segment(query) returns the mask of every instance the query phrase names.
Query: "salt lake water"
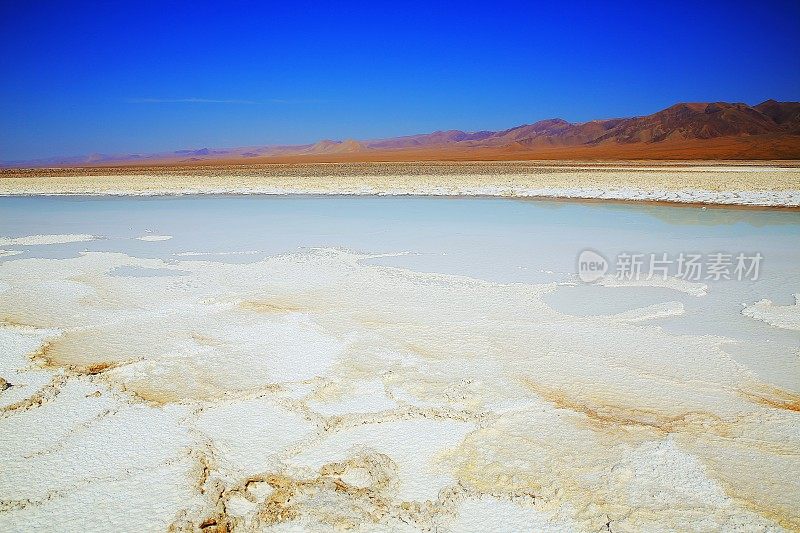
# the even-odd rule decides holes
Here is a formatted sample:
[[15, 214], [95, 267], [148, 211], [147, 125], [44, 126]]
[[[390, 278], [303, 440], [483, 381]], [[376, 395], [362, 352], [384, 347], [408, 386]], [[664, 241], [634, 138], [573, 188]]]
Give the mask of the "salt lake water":
[[[254, 262], [268, 256], [312, 248], [339, 248], [368, 254], [390, 254], [365, 261], [420, 271], [466, 276], [503, 283], [563, 283], [575, 279], [577, 255], [584, 249], [596, 250], [611, 260], [621, 253], [644, 254], [644, 273], [650, 253], [674, 259], [680, 254], [762, 254], [758, 280], [714, 280], [702, 275], [699, 280], [709, 285], [708, 294], [701, 298], [660, 287], [605, 287], [585, 284], [567, 285], [547, 296], [548, 304], [565, 313], [577, 315], [616, 313], [663, 301], [681, 301], [687, 309], [683, 317], [658, 319], [665, 328], [678, 332], [724, 335], [741, 341], [741, 346], [729, 346], [735, 355], [758, 367], [758, 358], [776, 357], [796, 370], [772, 374], [782, 384], [800, 391], [800, 334], [776, 328], [740, 315], [742, 306], [767, 298], [780, 305], [794, 304], [793, 294], [800, 293], [800, 210], [738, 208], [483, 198], [274, 196], [99, 197], [0, 197], [0, 236], [13, 237], [41, 234], [92, 234], [99, 240], [40, 246], [5, 246], [25, 253], [4, 257], [0, 261], [37, 257], [66, 258], [87, 251], [122, 252], [133, 256], [168, 260], [199, 259], [223, 262]], [[151, 235], [172, 237], [164, 240], [138, 240]], [[155, 275], [159, 273], [129, 271], [127, 275]]]

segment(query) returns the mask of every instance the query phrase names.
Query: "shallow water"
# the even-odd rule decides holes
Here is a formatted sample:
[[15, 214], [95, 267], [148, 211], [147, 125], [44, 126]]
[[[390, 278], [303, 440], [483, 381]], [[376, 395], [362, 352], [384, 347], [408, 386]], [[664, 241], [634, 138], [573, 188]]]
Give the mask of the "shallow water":
[[[26, 257], [66, 257], [82, 251], [120, 251], [148, 257], [166, 258], [181, 252], [235, 253], [215, 260], [234, 262], [257, 260], [250, 255], [269, 255], [313, 247], [340, 247], [370, 253], [408, 252], [413, 255], [389, 260], [413, 269], [471, 276], [501, 282], [535, 282], [561, 280], [564, 273], [574, 273], [577, 253], [591, 247], [610, 257], [621, 251], [663, 252], [698, 251], [760, 251], [766, 255], [767, 278], [797, 282], [800, 234], [800, 210], [736, 209], [614, 203], [472, 198], [384, 197], [226, 196], [166, 197], [51, 197], [0, 197], [0, 235], [10, 237], [37, 234], [94, 234], [102, 240], [26, 248]], [[148, 234], [171, 235], [173, 239], [152, 242], [131, 240]]]
[[[4, 261], [33, 257], [71, 258], [84, 251], [110, 251], [166, 260], [205, 260], [233, 263], [256, 262], [268, 256], [313, 248], [339, 248], [367, 254], [405, 254], [367, 259], [365, 263], [395, 266], [416, 271], [467, 276], [502, 283], [529, 283], [566, 282], [575, 276], [577, 255], [584, 249], [595, 249], [609, 259], [622, 252], [656, 254], [743, 252], [765, 255], [759, 281], [702, 281], [710, 286], [708, 297], [696, 298], [669, 289], [604, 287], [594, 285], [566, 286], [544, 297], [554, 309], [573, 315], [607, 314], [670, 300], [680, 301], [687, 307], [684, 316], [661, 319], [657, 322], [674, 333], [722, 335], [745, 344], [731, 350], [757, 352], [766, 357], [762, 367], [754, 369], [795, 390], [800, 390], [799, 334], [773, 327], [740, 315], [742, 306], [766, 298], [781, 306], [793, 304], [793, 293], [800, 293], [800, 210], [717, 208], [618, 203], [496, 199], [492, 198], [244, 196], [199, 196], [191, 197], [0, 197], [0, 236], [13, 237], [37, 234], [92, 234], [99, 240], [43, 246], [3, 246], [25, 253], [0, 258]], [[148, 235], [172, 236], [169, 240], [145, 241], [136, 239]], [[124, 275], [155, 275], [145, 271]]]
[[[794, 476], [800, 455], [797, 413], [800, 388], [800, 335], [793, 295], [800, 292], [800, 211], [471, 198], [203, 196], [138, 198], [0, 197], [0, 249], [23, 252], [0, 257], [0, 375], [14, 386], [2, 392], [0, 496], [0, 526], [52, 528], [54, 515], [76, 528], [103, 504], [109, 528], [135, 530], [129, 513], [150, 506], [145, 529], [198, 525], [212, 516], [238, 530], [264, 529], [293, 521], [312, 530], [356, 524], [364, 530], [431, 529], [468, 531], [481, 516], [556, 530], [597, 530], [614, 520], [618, 529], [729, 529], [739, 524], [775, 530], [800, 527], [795, 505], [800, 489]], [[620, 253], [762, 253], [760, 279], [695, 282], [583, 283], [576, 277], [577, 255], [589, 248], [611, 259]]]

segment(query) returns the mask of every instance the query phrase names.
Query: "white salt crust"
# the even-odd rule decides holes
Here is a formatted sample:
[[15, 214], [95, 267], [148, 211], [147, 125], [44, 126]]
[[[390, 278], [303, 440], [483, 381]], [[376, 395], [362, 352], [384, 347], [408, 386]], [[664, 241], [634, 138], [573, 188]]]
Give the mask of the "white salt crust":
[[56, 244], [61, 244], [77, 242], [87, 242], [97, 239], [96, 236], [85, 234], [59, 234], [55, 235], [34, 235], [19, 237], [0, 237], [0, 246], [7, 246], [11, 245], [22, 246], [49, 245]]
[[469, 196], [493, 196], [497, 197], [595, 199], [763, 206], [800, 206], [799, 169], [794, 162], [711, 162], [704, 164], [689, 162], [543, 162], [394, 163], [265, 165], [250, 167], [212, 168], [181, 168], [96, 174], [92, 171], [86, 174], [65, 175], [57, 169], [30, 173], [10, 171], [0, 182], [0, 195], [132, 195], [237, 194], [388, 195]]
[[[214, 523], [235, 531], [350, 530], [359, 531], [463, 531], [536, 529], [545, 531], [794, 530], [799, 529], [797, 394], [761, 381], [721, 349], [727, 338], [670, 334], [650, 321], [684, 312], [678, 301], [603, 316], [575, 317], [553, 311], [541, 299], [555, 285], [507, 285], [365, 264], [366, 256], [331, 250], [314, 250], [246, 264], [145, 259], [114, 253], [87, 253], [72, 259], [23, 258], [0, 264], [0, 375], [8, 385], [0, 394], [0, 529], [123, 531], [199, 529]], [[143, 277], [110, 275], [120, 266], [183, 272], [187, 275]], [[700, 287], [671, 283], [672, 288], [699, 295]]]
[[776, 327], [798, 331], [800, 331], [800, 294], [794, 294], [796, 304], [783, 306], [774, 304], [771, 300], [763, 299], [753, 304], [742, 309], [742, 314]]
[[137, 240], [151, 242], [156, 242], [169, 240], [173, 238], [171, 235], [163, 235], [147, 234], [142, 236], [136, 237]]

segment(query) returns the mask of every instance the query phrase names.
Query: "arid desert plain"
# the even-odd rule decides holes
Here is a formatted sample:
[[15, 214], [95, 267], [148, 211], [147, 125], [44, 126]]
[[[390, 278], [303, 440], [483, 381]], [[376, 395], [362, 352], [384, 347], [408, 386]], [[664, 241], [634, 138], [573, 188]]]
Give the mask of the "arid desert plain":
[[142, 531], [799, 531], [800, 521], [800, 166], [795, 162], [714, 162], [605, 162], [360, 163], [285, 165], [73, 168], [0, 170], [0, 531]]

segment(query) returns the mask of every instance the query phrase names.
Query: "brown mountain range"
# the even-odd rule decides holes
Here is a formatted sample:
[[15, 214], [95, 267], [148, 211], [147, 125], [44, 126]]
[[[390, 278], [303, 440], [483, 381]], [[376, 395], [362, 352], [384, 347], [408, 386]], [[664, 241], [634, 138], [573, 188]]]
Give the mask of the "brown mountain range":
[[470, 133], [455, 130], [362, 143], [362, 151], [413, 150], [436, 148], [448, 152], [466, 151], [478, 153], [487, 149], [501, 149], [518, 156], [573, 154], [597, 155], [602, 158], [631, 155], [653, 156], [657, 158], [695, 158], [718, 157], [749, 158], [800, 158], [800, 102], [778, 102], [770, 100], [754, 106], [738, 103], [681, 103], [645, 117], [599, 120], [574, 124], [561, 119], [550, 119], [497, 132], [485, 131]]
[[[165, 154], [114, 156], [93, 155], [88, 158], [53, 159], [27, 163], [36, 166], [69, 166], [139, 164], [218, 164], [362, 161], [587, 159], [685, 159], [800, 159], [800, 102], [780, 102], [769, 100], [755, 106], [739, 103], [681, 103], [647, 116], [598, 120], [581, 123], [570, 123], [557, 117], [501, 131], [466, 132], [455, 130], [369, 141], [344, 140], [340, 141], [324, 140], [312, 145], [250, 147], [234, 149], [218, 149], [182, 150]], [[18, 161], [11, 166], [21, 166]]]

